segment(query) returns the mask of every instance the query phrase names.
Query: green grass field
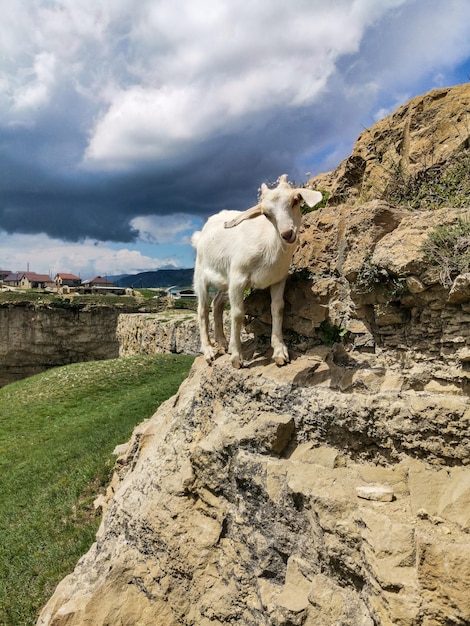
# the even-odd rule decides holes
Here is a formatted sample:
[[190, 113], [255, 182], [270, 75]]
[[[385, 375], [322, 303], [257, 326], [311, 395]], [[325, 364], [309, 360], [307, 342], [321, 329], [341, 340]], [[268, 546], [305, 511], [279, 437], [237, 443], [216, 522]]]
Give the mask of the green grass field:
[[109, 479], [114, 462], [112, 452], [115, 446], [128, 440], [134, 427], [153, 414], [161, 403], [175, 393], [187, 374], [194, 358], [186, 355], [154, 355], [76, 364], [51, 370], [0, 389], [0, 626], [23, 626], [35, 624], [39, 610], [52, 593], [58, 582], [73, 569], [80, 556], [86, 552], [93, 541], [99, 522], [92, 505], [93, 500]]

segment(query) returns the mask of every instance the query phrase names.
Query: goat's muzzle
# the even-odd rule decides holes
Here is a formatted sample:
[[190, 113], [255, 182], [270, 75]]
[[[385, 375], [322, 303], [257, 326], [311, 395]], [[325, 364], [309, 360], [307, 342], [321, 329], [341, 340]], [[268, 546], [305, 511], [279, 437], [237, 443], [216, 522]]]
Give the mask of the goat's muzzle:
[[297, 231], [295, 228], [282, 232], [281, 235], [282, 239], [289, 244], [293, 244], [296, 240], [297, 236]]

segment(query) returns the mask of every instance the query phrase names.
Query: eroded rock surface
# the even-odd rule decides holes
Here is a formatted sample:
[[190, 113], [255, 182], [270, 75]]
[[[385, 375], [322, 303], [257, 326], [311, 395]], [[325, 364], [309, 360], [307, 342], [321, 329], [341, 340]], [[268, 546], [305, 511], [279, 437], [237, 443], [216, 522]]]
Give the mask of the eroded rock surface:
[[199, 332], [196, 313], [189, 311], [178, 313], [170, 311], [161, 313], [135, 313], [131, 314], [125, 313], [119, 315], [117, 322], [116, 336], [119, 343], [119, 356], [130, 356], [135, 354], [182, 353], [195, 355], [199, 353], [200, 343]]
[[119, 352], [119, 344], [116, 338], [116, 327], [118, 311], [110, 307], [96, 307], [86, 310], [81, 310], [70, 307], [56, 307], [36, 306], [26, 303], [16, 305], [8, 304], [0, 306], [0, 387], [25, 377], [42, 372], [49, 368], [76, 362], [116, 358]]
[[332, 203], [362, 203], [381, 196], [390, 180], [399, 170], [405, 177], [450, 161], [463, 149], [468, 149], [470, 144], [470, 82], [452, 87], [437, 89], [412, 99], [392, 114], [361, 133], [350, 156], [346, 159], [332, 172], [316, 176], [312, 181], [315, 187], [330, 192]]
[[394, 389], [388, 375], [373, 362], [362, 364], [362, 387], [338, 389], [335, 381], [355, 376], [348, 366], [332, 366], [333, 353], [322, 349], [299, 357], [282, 370], [256, 354], [249, 369], [235, 370], [224, 356], [209, 368], [200, 357], [177, 395], [164, 404], [151, 420], [140, 426], [127, 446], [121, 448], [96, 543], [80, 561], [74, 573], [61, 583], [38, 621], [39, 625], [132, 624], [155, 626], [237, 624], [267, 625], [308, 624], [366, 626], [377, 624], [464, 624], [470, 620], [469, 586], [470, 582], [470, 471], [468, 467], [470, 406], [466, 397]]

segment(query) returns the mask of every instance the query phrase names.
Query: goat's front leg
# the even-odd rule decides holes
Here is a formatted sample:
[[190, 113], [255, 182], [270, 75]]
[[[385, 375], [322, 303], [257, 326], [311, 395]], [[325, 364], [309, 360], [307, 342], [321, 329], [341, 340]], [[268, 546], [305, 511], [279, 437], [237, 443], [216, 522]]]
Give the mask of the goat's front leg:
[[271, 294], [271, 306], [272, 326], [271, 343], [273, 350], [273, 359], [277, 365], [284, 365], [290, 361], [288, 350], [286, 344], [284, 343], [282, 330], [284, 305], [284, 290], [286, 280], [284, 280], [271, 286], [270, 290]]
[[231, 356], [231, 362], [234, 367], [238, 368], [243, 367], [243, 363], [241, 341], [240, 335], [244, 318], [244, 299], [245, 281], [234, 281], [231, 279], [229, 290], [229, 295], [231, 310], [231, 331], [229, 349]]

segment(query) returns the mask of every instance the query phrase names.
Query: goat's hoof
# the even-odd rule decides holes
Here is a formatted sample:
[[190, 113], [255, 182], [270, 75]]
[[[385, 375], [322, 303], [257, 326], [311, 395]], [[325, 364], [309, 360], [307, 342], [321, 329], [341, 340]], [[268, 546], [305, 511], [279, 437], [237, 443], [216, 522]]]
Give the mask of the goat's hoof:
[[287, 348], [285, 348], [285, 349], [273, 352], [273, 357], [272, 357], [277, 366], [283, 366], [290, 362], [290, 359], [289, 354]]
[[211, 346], [207, 348], [205, 348], [203, 353], [206, 361], [208, 365], [211, 365], [214, 360], [215, 360], [217, 353], [215, 349]]
[[232, 355], [231, 359], [231, 363], [234, 368], [239, 369], [243, 367], [243, 360], [237, 355]]

